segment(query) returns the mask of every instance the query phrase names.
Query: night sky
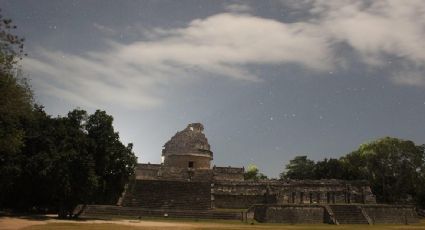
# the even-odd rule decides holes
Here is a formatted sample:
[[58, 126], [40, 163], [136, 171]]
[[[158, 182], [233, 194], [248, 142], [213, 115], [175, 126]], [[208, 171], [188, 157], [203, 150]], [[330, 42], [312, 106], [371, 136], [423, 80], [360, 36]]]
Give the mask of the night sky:
[[417, 144], [425, 144], [425, 0], [367, 1], [353, 0], [231, 1], [188, 1], [184, 0], [120, 1], [97, 0], [87, 1], [57, 0], [0, 0], [3, 15], [12, 19], [18, 27], [17, 34], [26, 38], [25, 47], [28, 56], [22, 63], [24, 74], [30, 81], [37, 102], [43, 104], [47, 112], [53, 116], [64, 116], [77, 106], [91, 113], [96, 109], [105, 110], [114, 117], [114, 126], [124, 143], [132, 142], [139, 162], [159, 163], [162, 146], [176, 131], [184, 129], [188, 123], [202, 122], [214, 154], [214, 164], [222, 166], [246, 166], [254, 162], [267, 175], [275, 178], [295, 155], [305, 155], [314, 160], [341, 156], [357, 149], [360, 144], [380, 137], [389, 136], [412, 140]]

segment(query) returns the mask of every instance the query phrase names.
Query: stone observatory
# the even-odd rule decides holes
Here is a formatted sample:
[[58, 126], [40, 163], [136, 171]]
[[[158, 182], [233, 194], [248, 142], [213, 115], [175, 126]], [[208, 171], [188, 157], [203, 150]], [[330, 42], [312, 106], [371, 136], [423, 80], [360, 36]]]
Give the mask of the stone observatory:
[[204, 128], [201, 123], [193, 123], [188, 125], [185, 129], [176, 133], [169, 141], [165, 143], [162, 152], [162, 161], [165, 167], [173, 167], [195, 169], [210, 169], [210, 163], [213, 159], [213, 154], [211, 150], [208, 141], [203, 132]]
[[116, 205], [86, 205], [77, 211], [84, 217], [121, 216], [135, 216], [140, 218], [146, 216], [203, 219], [237, 219], [246, 220], [251, 217], [260, 222], [299, 223], [367, 224], [384, 223], [414, 223], [419, 221], [413, 206], [375, 204], [376, 200], [367, 181], [327, 180], [295, 180], [273, 179], [244, 180], [245, 167], [226, 167], [210, 166], [213, 159], [213, 152], [207, 138], [203, 132], [205, 127], [200, 123], [192, 123], [174, 135], [164, 144], [161, 155], [162, 159], [162, 164], [139, 163], [136, 168], [134, 177], [130, 181]]

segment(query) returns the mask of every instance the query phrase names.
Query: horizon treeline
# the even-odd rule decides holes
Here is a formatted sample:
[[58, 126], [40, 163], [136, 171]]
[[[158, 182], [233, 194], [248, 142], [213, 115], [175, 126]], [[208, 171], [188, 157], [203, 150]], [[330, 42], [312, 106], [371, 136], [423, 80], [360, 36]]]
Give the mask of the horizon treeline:
[[333, 158], [325, 159], [315, 162], [311, 160], [305, 155], [293, 158], [286, 166], [284, 171], [280, 175], [280, 179], [293, 179], [300, 180], [311, 179], [315, 180], [326, 179], [357, 180], [367, 180], [370, 184], [372, 191], [375, 195], [378, 203], [415, 204], [425, 208], [425, 145], [416, 145], [413, 141], [400, 139], [392, 137], [385, 137], [367, 143], [361, 144], [358, 149], [337, 159]]

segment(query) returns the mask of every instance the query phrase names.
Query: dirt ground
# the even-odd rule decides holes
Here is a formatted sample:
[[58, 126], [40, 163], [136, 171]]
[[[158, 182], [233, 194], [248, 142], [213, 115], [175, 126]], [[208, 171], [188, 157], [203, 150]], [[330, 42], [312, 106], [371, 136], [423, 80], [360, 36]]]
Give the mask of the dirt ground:
[[24, 219], [8, 217], [1, 217], [0, 220], [0, 230], [9, 229], [22, 229], [22, 228], [34, 225], [46, 224], [43, 221], [37, 220]]
[[0, 217], [0, 230], [14, 230], [18, 229], [27, 230], [67, 230], [71, 229], [104, 230], [136, 230], [140, 229], [149, 230], [187, 230], [185, 229], [198, 230], [204, 229], [211, 230], [221, 229], [232, 230], [259, 229], [300, 230], [305, 230], [318, 229], [323, 230], [327, 229], [340, 230], [362, 230], [366, 229], [375, 230], [399, 229], [408, 230], [425, 230], [425, 221], [423, 220], [420, 224], [408, 225], [375, 225], [371, 226], [367, 225], [330, 225], [326, 224], [310, 225], [292, 225], [270, 224], [257, 224], [252, 225], [248, 223], [243, 223], [236, 221], [205, 221], [183, 220], [162, 220], [158, 219], [154, 220], [70, 220], [60, 220], [53, 217], [55, 216], [21, 216], [17, 217]]
[[123, 220], [113, 220], [109, 221], [105, 220], [94, 220], [80, 221], [64, 220], [60, 220], [53, 218], [39, 218], [17, 217], [0, 217], [0, 230], [11, 230], [22, 229], [31, 226], [38, 225], [42, 225], [59, 224], [57, 223], [66, 224], [115, 224], [127, 226], [143, 227], [152, 228], [165, 228], [190, 229], [193, 225], [189, 223], [161, 222], [157, 221], [145, 221]]

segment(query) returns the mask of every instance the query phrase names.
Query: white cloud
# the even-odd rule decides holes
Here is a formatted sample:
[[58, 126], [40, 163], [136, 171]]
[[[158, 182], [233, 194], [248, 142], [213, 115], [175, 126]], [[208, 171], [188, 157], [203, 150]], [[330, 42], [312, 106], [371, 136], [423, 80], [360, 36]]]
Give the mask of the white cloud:
[[[365, 64], [374, 68], [385, 64], [388, 57], [396, 57], [421, 68], [425, 66], [425, 1], [417, 0], [404, 1], [386, 0], [375, 1], [311, 0], [294, 3], [296, 8], [306, 7], [305, 11], [311, 13], [311, 18], [293, 23], [286, 23], [247, 14], [231, 13], [223, 13], [190, 22], [186, 27], [174, 29], [155, 29], [147, 32], [149, 39], [126, 44], [122, 44], [111, 42], [109, 48], [101, 52], [89, 52], [79, 55], [72, 55], [41, 49], [37, 58], [29, 58], [24, 65], [33, 76], [39, 76], [33, 80], [40, 87], [46, 90], [45, 93], [64, 98], [78, 104], [92, 105], [119, 104], [134, 108], [159, 106], [164, 98], [158, 92], [165, 87], [183, 84], [194, 77], [202, 78], [206, 73], [240, 80], [257, 81], [262, 79], [249, 72], [249, 64], [295, 64], [315, 72], [327, 71], [347, 62], [334, 46], [343, 43], [347, 44], [361, 57]], [[423, 75], [414, 74], [406, 68], [401, 68], [400, 72], [392, 79], [394, 83], [412, 85], [423, 83]], [[243, 8], [243, 6], [227, 5], [229, 9]]]
[[343, 41], [350, 45], [364, 57], [367, 63], [372, 64], [380, 63], [385, 55], [391, 55], [404, 58], [411, 61], [425, 64], [425, 43], [423, 39], [425, 35], [425, 2], [420, 0], [401, 1], [395, 0], [365, 1], [317, 0], [315, 5], [312, 11], [320, 15], [320, 25], [324, 27], [328, 36], [339, 41]]
[[425, 67], [425, 1], [419, 0], [400, 1], [396, 0], [379, 0], [375, 1], [357, 0], [317, 0], [313, 2], [311, 12], [318, 16], [318, 23], [325, 31], [328, 37], [336, 42], [344, 42], [352, 47], [355, 52], [359, 53], [362, 59], [367, 65], [384, 67], [388, 65], [388, 59], [397, 59], [401, 62], [393, 62], [392, 65], [398, 65], [397, 73], [389, 74], [397, 77], [392, 78], [393, 82], [397, 84], [424, 86], [425, 76], [414, 69]]
[[94, 22], [93, 25], [93, 27], [97, 29], [99, 31], [107, 35], [116, 35], [117, 33], [117, 31], [104, 25]]
[[245, 3], [233, 3], [229, 4], [226, 4], [224, 7], [226, 11], [237, 13], [248, 13], [253, 11], [253, 10], [250, 6]]
[[425, 74], [422, 70], [422, 72], [411, 70], [405, 70], [399, 73], [395, 73], [393, 74], [391, 79], [394, 83], [399, 84], [414, 86], [418, 86], [421, 87], [425, 86]]
[[133, 108], [155, 106], [161, 104], [161, 95], [155, 94], [157, 90], [169, 84], [177, 84], [191, 77], [199, 77], [206, 73], [238, 79], [252, 81], [260, 80], [257, 76], [250, 73], [246, 66], [250, 64], [272, 64], [293, 63], [302, 65], [314, 70], [320, 71], [325, 70], [331, 66], [328, 48], [325, 38], [321, 36], [318, 28], [304, 23], [285, 24], [274, 20], [245, 15], [223, 13], [206, 18], [192, 21], [187, 27], [170, 30], [155, 30], [151, 32], [149, 41], [140, 41], [127, 45], [111, 42], [109, 49], [102, 52], [90, 52], [80, 55], [72, 55], [40, 49], [38, 58], [27, 58], [25, 65], [29, 72], [38, 77], [34, 79], [35, 84], [44, 89], [44, 93], [62, 97], [76, 103], [88, 105], [122, 104]]

